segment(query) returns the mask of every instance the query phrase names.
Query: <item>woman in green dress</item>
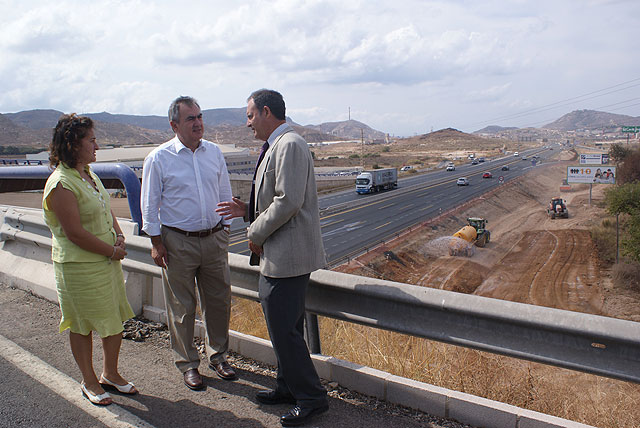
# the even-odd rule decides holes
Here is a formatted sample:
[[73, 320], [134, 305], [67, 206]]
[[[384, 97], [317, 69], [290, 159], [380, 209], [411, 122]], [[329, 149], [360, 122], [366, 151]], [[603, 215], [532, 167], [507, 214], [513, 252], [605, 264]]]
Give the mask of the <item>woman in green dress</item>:
[[[105, 389], [115, 389], [125, 394], [135, 394], [137, 390], [134, 385], [123, 378], [118, 372], [118, 358], [122, 339], [123, 321], [135, 316], [127, 300], [122, 269], [120, 262], [126, 255], [124, 234], [110, 208], [109, 196], [98, 177], [90, 169], [89, 164], [96, 160], [95, 152], [98, 148], [91, 118], [73, 115], [62, 115], [54, 129], [49, 155], [51, 167], [55, 169], [48, 179], [45, 188], [43, 198], [44, 218], [52, 233], [52, 254], [57, 290], [62, 316], [59, 328], [61, 333], [68, 328], [71, 350], [84, 379], [81, 386], [82, 393], [94, 404], [107, 405], [112, 403], [112, 399]], [[103, 349], [103, 369], [99, 381], [94, 370], [92, 360], [92, 334], [93, 330], [101, 337]]]

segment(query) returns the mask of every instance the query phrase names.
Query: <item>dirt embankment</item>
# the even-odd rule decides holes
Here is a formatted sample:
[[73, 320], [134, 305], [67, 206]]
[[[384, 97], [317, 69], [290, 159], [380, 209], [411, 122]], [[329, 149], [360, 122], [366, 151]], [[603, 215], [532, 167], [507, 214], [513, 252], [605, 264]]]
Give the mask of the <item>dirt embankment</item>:
[[[431, 223], [340, 267], [340, 271], [419, 285], [543, 306], [640, 321], [640, 297], [627, 295], [620, 299], [619, 291], [613, 288], [609, 269], [600, 263], [588, 229], [600, 223], [606, 216], [602, 203], [605, 185], [595, 185], [592, 190], [592, 201], [589, 205], [589, 186], [585, 184], [572, 185], [571, 190], [560, 192], [561, 179], [565, 178], [567, 162], [560, 161], [537, 167], [516, 182], [506, 185], [462, 210], [451, 213], [435, 223]], [[473, 257], [449, 256], [448, 249], [451, 235], [466, 223], [466, 218], [471, 216], [487, 218], [492, 241], [484, 248], [476, 248]], [[549, 219], [545, 210], [550, 198], [558, 195], [567, 200], [570, 215], [568, 219]], [[392, 251], [398, 258], [385, 257], [384, 251]], [[563, 154], [565, 160], [570, 156]]]

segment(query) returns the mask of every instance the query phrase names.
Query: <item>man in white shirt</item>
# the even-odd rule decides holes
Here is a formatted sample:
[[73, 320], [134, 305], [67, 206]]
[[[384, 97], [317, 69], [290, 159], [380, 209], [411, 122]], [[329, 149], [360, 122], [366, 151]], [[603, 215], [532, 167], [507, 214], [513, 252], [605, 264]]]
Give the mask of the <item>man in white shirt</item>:
[[144, 232], [151, 237], [152, 246], [151, 255], [157, 265], [163, 268], [162, 276], [169, 331], [176, 366], [183, 373], [184, 383], [193, 390], [204, 389], [204, 384], [198, 369], [200, 362], [198, 351], [193, 342], [197, 300], [196, 284], [200, 299], [202, 315], [207, 334], [205, 345], [209, 365], [220, 378], [227, 380], [235, 379], [235, 372], [225, 359], [228, 349], [231, 290], [228, 260], [229, 220], [224, 220], [215, 211], [218, 203], [232, 199], [230, 182], [224, 158], [218, 146], [202, 138], [204, 129], [201, 110], [196, 100], [190, 97], [178, 97], [169, 108], [169, 120], [176, 137], [153, 150], [144, 160], [141, 202]]

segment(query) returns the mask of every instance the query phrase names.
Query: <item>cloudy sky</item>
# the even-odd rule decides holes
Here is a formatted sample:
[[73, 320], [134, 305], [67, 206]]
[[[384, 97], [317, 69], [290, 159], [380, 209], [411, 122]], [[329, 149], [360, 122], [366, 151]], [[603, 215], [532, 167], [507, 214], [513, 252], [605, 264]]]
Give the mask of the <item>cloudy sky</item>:
[[488, 125], [515, 126], [540, 126], [576, 109], [593, 109], [640, 117], [640, 0], [425, 1], [409, 0], [335, 0], [171, 1], [104, 1], [0, 0], [0, 113], [37, 109], [54, 109], [62, 111], [165, 115], [170, 101], [178, 95], [193, 95], [203, 108], [244, 107], [248, 94], [261, 87], [277, 89], [285, 96], [288, 115], [299, 124], [315, 124], [352, 118], [395, 136], [408, 136], [448, 127], [470, 132]]

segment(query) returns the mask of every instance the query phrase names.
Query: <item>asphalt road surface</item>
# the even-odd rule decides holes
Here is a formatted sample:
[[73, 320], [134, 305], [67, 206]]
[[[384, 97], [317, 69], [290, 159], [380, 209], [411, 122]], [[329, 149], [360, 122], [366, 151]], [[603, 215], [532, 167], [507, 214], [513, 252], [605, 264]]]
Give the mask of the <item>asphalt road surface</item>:
[[[519, 157], [508, 155], [473, 165], [469, 162], [457, 166], [455, 171], [446, 171], [442, 169], [400, 179], [396, 189], [368, 195], [357, 195], [354, 189], [333, 193], [320, 198], [322, 236], [329, 264], [334, 265], [350, 257], [354, 257], [367, 249], [393, 237], [407, 228], [433, 218], [483, 194], [526, 173], [556, 152], [545, 149], [532, 149], [522, 153]], [[244, 231], [247, 225], [238, 223], [237, 218], [232, 230], [238, 231], [232, 235], [229, 247], [230, 252], [248, 255], [247, 239]], [[467, 177], [471, 184], [467, 186], [456, 186], [457, 177]], [[481, 178], [485, 171], [492, 172], [492, 178]], [[510, 168], [506, 172], [501, 169], [506, 165]], [[539, 159], [533, 160], [532, 155], [537, 155]]]
[[[204, 363], [200, 366], [207, 388], [203, 391], [191, 391], [183, 384], [181, 375], [173, 364], [165, 334], [152, 335], [143, 342], [123, 341], [120, 362], [120, 372], [139, 387], [140, 394], [132, 397], [113, 394], [115, 404], [105, 407], [92, 406], [81, 394], [79, 373], [69, 349], [67, 333], [58, 333], [59, 311], [57, 305], [0, 283], [0, 427], [123, 427], [159, 428], [192, 427], [280, 427], [279, 417], [288, 411], [288, 405], [263, 406], [253, 398], [258, 390], [272, 387], [275, 383], [273, 369], [233, 354], [230, 359], [240, 378], [232, 382], [220, 380]], [[407, 427], [460, 428], [464, 425], [393, 405], [343, 389], [336, 385], [328, 385], [330, 410], [313, 421], [312, 427], [357, 427], [376, 428]], [[101, 368], [101, 347], [94, 337], [94, 365]]]

